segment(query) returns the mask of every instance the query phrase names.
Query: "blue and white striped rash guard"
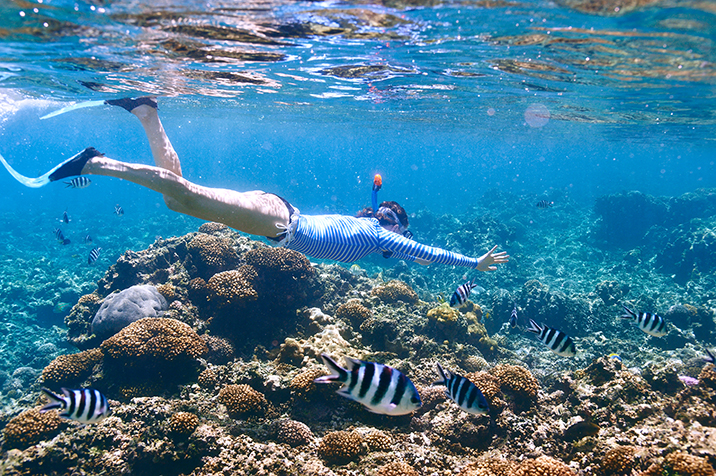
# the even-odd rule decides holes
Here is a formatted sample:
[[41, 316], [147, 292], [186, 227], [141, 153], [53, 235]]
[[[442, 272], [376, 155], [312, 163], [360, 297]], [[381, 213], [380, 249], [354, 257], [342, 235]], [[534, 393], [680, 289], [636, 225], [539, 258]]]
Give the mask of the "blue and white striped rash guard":
[[370, 254], [387, 251], [393, 252], [392, 258], [409, 260], [424, 264], [437, 263], [441, 264], [477, 268], [479, 260], [437, 248], [424, 245], [382, 228], [377, 219], [339, 215], [315, 215], [293, 215], [293, 220], [298, 220], [286, 247], [315, 258], [336, 260], [342, 262], [353, 262]]

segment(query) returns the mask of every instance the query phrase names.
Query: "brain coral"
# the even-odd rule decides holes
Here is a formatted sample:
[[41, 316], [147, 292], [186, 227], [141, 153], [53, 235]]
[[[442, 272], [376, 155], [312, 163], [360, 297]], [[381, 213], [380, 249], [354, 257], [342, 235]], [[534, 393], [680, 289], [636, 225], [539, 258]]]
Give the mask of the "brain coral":
[[384, 285], [373, 288], [372, 295], [376, 296], [383, 301], [387, 303], [396, 303], [400, 301], [410, 304], [415, 304], [418, 300], [418, 296], [412, 288], [402, 281], [396, 280], [392, 280]]
[[396, 461], [387, 464], [379, 468], [376, 473], [376, 476], [421, 476], [416, 470], [406, 463], [402, 462]]
[[342, 304], [335, 310], [335, 317], [349, 321], [354, 326], [360, 326], [360, 324], [371, 317], [372, 313], [369, 309], [362, 305], [358, 299], [352, 299]]
[[518, 469], [513, 474], [513, 476], [576, 476], [576, 474], [564, 463], [548, 456], [541, 456], [536, 459], [532, 459], [522, 462]]
[[210, 292], [210, 299], [214, 305], [220, 308], [233, 307], [245, 301], [250, 301], [258, 299], [258, 294], [254, 287], [254, 280], [259, 276], [253, 267], [244, 265], [237, 270], [233, 270], [221, 272], [214, 275], [208, 281], [207, 286]]
[[90, 376], [95, 365], [101, 362], [104, 353], [99, 349], [91, 349], [78, 353], [59, 356], [43, 369], [42, 378], [44, 383], [51, 386], [62, 385], [69, 386], [75, 384], [79, 384]]
[[251, 415], [264, 414], [268, 403], [263, 394], [255, 390], [248, 385], [242, 384], [240, 385], [229, 385], [221, 389], [219, 396], [219, 402], [225, 405], [229, 414], [233, 418], [239, 418]]
[[193, 414], [186, 412], [178, 412], [173, 414], [170, 418], [168, 426], [170, 433], [180, 436], [187, 436], [192, 434], [199, 424], [199, 417]]
[[202, 277], [207, 277], [218, 272], [226, 270], [235, 266], [238, 261], [238, 255], [231, 245], [231, 241], [227, 239], [203, 233], [198, 233], [189, 243], [187, 247], [189, 253], [192, 258], [192, 262], [196, 266], [198, 274]]
[[53, 411], [42, 413], [39, 412], [39, 408], [34, 408], [21, 413], [10, 420], [3, 430], [4, 441], [5, 449], [16, 448], [24, 448], [37, 443], [43, 440], [52, 438], [59, 430], [63, 423], [57, 412]]
[[313, 435], [309, 427], [303, 423], [293, 420], [282, 420], [277, 423], [277, 440], [282, 443], [285, 443], [293, 447], [295, 447], [309, 444], [313, 439]]
[[326, 434], [323, 438], [318, 447], [318, 453], [327, 463], [344, 464], [356, 460], [364, 450], [363, 445], [363, 439], [360, 434], [350, 431], [334, 431]]

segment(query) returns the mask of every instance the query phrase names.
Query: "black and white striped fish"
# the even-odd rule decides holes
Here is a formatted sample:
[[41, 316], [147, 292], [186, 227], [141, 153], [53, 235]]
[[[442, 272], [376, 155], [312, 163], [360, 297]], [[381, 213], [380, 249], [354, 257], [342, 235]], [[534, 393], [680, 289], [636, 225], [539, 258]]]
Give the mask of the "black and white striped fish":
[[66, 239], [61, 229], [60, 228], [56, 228], [53, 232], [53, 233], [55, 237], [58, 242], [64, 245], [70, 244], [71, 241], [68, 239]]
[[512, 328], [516, 327], [518, 318], [516, 305], [515, 305], [512, 310], [511, 315], [509, 319], [509, 324]]
[[115, 206], [115, 211], [114, 213], [119, 216], [123, 216], [124, 215], [124, 211], [122, 207], [118, 204], [116, 205]]
[[465, 283], [457, 287], [457, 288], [451, 297], [450, 302], [450, 307], [459, 307], [465, 304], [470, 295], [472, 291], [478, 285], [474, 283], [474, 277], [472, 280]]
[[70, 221], [67, 211], [66, 210], [63, 212], [63, 216], [61, 220], [63, 223], [68, 224]]
[[84, 176], [74, 177], [70, 182], [62, 182], [66, 184], [66, 188], [77, 188], [79, 189], [88, 187], [91, 183], [91, 181], [88, 177]]
[[108, 402], [105, 396], [97, 390], [89, 388], [78, 389], [74, 390], [72, 389], [62, 388], [62, 397], [56, 394], [47, 389], [43, 388], [42, 392], [50, 399], [50, 403], [47, 404], [40, 409], [40, 413], [44, 413], [50, 410], [56, 409], [61, 410], [59, 416], [80, 422], [86, 424], [99, 422], [111, 414], [111, 410]]
[[413, 412], [422, 405], [418, 392], [413, 383], [401, 372], [383, 364], [359, 360], [346, 357], [345, 360], [349, 369], [344, 369], [326, 354], [320, 355], [326, 365], [333, 374], [315, 379], [315, 383], [326, 383], [339, 382], [344, 385], [337, 391], [340, 395], [360, 403], [373, 413], [389, 415], [404, 415]]
[[527, 330], [538, 335], [538, 339], [543, 343], [551, 350], [558, 355], [566, 357], [572, 357], [576, 355], [576, 347], [572, 339], [566, 334], [559, 330], [551, 328], [545, 325], [539, 326], [534, 320], [530, 319], [529, 322], [530, 326]]
[[553, 206], [554, 202], [546, 200], [541, 200], [536, 204], [537, 208], [544, 209], [549, 208]]
[[87, 234], [84, 238], [84, 242], [87, 243], [91, 243], [93, 240], [91, 236], [92, 235]]
[[663, 318], [655, 314], [642, 312], [636, 313], [631, 310], [624, 305], [622, 306], [625, 311], [625, 314], [619, 317], [627, 319], [632, 319], [643, 332], [655, 337], [661, 337], [667, 334], [666, 323]]
[[93, 263], [98, 259], [100, 255], [101, 247], [94, 247], [90, 252], [88, 256], [88, 264], [92, 264]]
[[489, 412], [489, 406], [486, 399], [478, 387], [466, 378], [460, 375], [452, 373], [443, 369], [443, 368], [438, 362], [435, 368], [440, 379], [433, 384], [441, 384], [446, 386], [446, 395], [455, 402], [456, 402], [461, 409], [468, 413], [475, 414], [485, 414]]
[[705, 349], [707, 355], [706, 357], [702, 357], [705, 362], [715, 364], [716, 366], [716, 359], [714, 355], [707, 349]]

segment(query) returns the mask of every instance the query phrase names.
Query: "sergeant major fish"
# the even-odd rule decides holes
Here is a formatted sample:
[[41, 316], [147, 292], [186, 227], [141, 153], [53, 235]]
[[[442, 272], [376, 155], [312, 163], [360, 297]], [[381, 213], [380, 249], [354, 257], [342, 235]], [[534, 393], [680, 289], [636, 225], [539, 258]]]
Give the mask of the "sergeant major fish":
[[510, 327], [515, 328], [517, 324], [518, 317], [517, 312], [517, 308], [515, 304], [512, 311], [509, 319], [509, 323]]
[[541, 200], [536, 204], [537, 208], [544, 209], [549, 208], [553, 206], [554, 202], [546, 200]]
[[70, 240], [65, 238], [63, 233], [61, 229], [60, 228], [56, 228], [53, 232], [53, 233], [55, 237], [58, 242], [64, 245], [70, 244], [71, 242]]
[[446, 385], [446, 395], [455, 402], [456, 402], [461, 409], [468, 413], [475, 414], [485, 414], [489, 412], [489, 406], [486, 399], [478, 387], [465, 377], [445, 370], [438, 362], [436, 365], [436, 371], [440, 379], [433, 384]]
[[65, 210], [63, 213], [63, 215], [61, 221], [66, 224], [68, 224], [70, 221], [67, 211]]
[[474, 283], [474, 277], [472, 280], [465, 283], [457, 287], [457, 288], [451, 297], [450, 302], [450, 307], [458, 307], [463, 306], [468, 299], [472, 291], [478, 285]]
[[124, 211], [122, 207], [118, 204], [116, 206], [115, 204], [115, 209], [114, 213], [119, 216], [123, 216], [124, 215]]
[[88, 264], [92, 264], [93, 263], [99, 258], [100, 252], [102, 248], [100, 247], [94, 247], [90, 252], [88, 256]]
[[636, 313], [631, 310], [624, 305], [622, 306], [625, 311], [625, 314], [620, 316], [621, 318], [628, 319], [632, 319], [643, 332], [655, 337], [661, 337], [667, 334], [666, 323], [663, 318], [655, 314], [642, 312]]
[[111, 410], [108, 402], [105, 396], [97, 390], [88, 388], [74, 390], [65, 388], [61, 389], [63, 394], [62, 397], [45, 388], [42, 388], [42, 392], [50, 399], [50, 403], [47, 404], [40, 409], [40, 413], [44, 413], [50, 410], [57, 409], [61, 410], [59, 416], [80, 422], [86, 424], [99, 422], [111, 414]]
[[539, 326], [534, 320], [530, 319], [529, 322], [530, 326], [527, 330], [538, 335], [538, 339], [548, 347], [552, 351], [558, 355], [566, 357], [572, 357], [576, 355], [576, 347], [572, 339], [566, 334], [559, 330], [551, 328], [545, 325]]
[[88, 177], [84, 176], [74, 177], [70, 182], [62, 182], [66, 184], [66, 188], [75, 188], [80, 189], [88, 187], [91, 183], [91, 181]]
[[413, 383], [401, 372], [383, 364], [359, 360], [346, 357], [345, 360], [349, 369], [344, 369], [326, 354], [321, 355], [325, 364], [333, 373], [327, 376], [320, 377], [314, 380], [315, 383], [326, 383], [339, 382], [344, 385], [337, 391], [340, 395], [360, 403], [373, 413], [389, 415], [404, 415], [413, 412], [422, 405], [418, 392]]
[[705, 362], [715, 364], [716, 366], [716, 359], [714, 355], [707, 349], [705, 349], [707, 355], [706, 357], [702, 357]]

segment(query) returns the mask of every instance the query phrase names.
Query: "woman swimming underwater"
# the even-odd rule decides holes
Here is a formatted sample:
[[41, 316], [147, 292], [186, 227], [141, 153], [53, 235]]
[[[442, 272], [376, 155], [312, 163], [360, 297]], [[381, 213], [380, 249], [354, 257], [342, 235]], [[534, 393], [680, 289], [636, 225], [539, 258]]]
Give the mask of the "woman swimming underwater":
[[468, 267], [484, 271], [497, 269], [495, 265], [507, 262], [509, 257], [506, 252], [495, 253], [497, 245], [479, 258], [472, 258], [438, 248], [420, 244], [406, 236], [408, 221], [404, 210], [394, 202], [382, 202], [372, 217], [356, 217], [340, 215], [305, 215], [278, 195], [261, 191], [239, 192], [232, 190], [200, 186], [183, 178], [179, 158], [167, 136], [158, 115], [155, 98], [141, 97], [105, 101], [106, 104], [122, 107], [139, 119], [146, 133], [156, 166], [122, 162], [108, 158], [94, 148], [89, 148], [55, 167], [41, 177], [29, 178], [17, 173], [0, 154], [0, 160], [13, 177], [26, 186], [36, 188], [58, 180], [80, 175], [103, 175], [127, 180], [161, 193], [168, 208], [177, 212], [210, 221], [219, 222], [243, 232], [266, 237], [285, 247], [315, 258], [352, 262], [372, 253], [380, 252], [385, 256], [413, 261], [425, 265], [435, 263]]

